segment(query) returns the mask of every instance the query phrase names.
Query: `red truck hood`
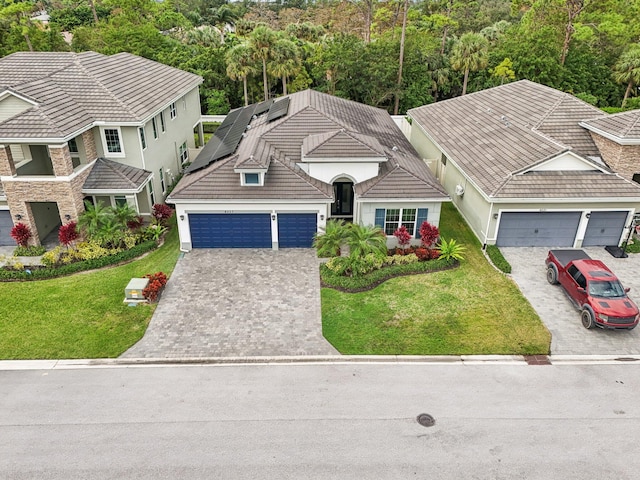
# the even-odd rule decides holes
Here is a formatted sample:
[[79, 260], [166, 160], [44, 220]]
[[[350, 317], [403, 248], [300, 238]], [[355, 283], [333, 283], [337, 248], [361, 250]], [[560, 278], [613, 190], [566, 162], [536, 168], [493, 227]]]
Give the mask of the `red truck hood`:
[[596, 312], [605, 315], [619, 317], [631, 317], [638, 314], [638, 308], [633, 301], [627, 297], [617, 298], [609, 298], [591, 297], [592, 306]]

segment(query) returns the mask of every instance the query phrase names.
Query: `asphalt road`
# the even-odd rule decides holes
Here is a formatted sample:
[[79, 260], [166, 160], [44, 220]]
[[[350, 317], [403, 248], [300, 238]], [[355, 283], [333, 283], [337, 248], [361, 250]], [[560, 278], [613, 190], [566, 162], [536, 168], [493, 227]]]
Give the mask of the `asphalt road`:
[[[179, 366], [50, 370], [0, 371], [0, 479], [325, 479], [329, 478], [352, 479], [637, 479], [640, 471], [640, 364], [570, 366], [377, 364]], [[420, 412], [433, 415], [436, 426], [423, 427], [415, 421]]]

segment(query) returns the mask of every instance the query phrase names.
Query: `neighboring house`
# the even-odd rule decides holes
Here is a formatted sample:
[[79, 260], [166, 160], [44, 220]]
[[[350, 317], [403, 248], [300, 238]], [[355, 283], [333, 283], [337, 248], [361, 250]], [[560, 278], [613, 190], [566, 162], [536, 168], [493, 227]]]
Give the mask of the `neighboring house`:
[[[500, 246], [549, 246], [572, 247], [603, 245], [617, 245], [625, 239], [634, 214], [640, 203], [640, 186], [611, 171], [619, 167], [613, 160], [615, 155], [602, 148], [603, 143], [618, 140], [617, 145], [625, 145], [623, 136], [616, 137], [617, 132], [625, 131], [620, 122], [628, 119], [626, 115], [610, 116], [571, 95], [525, 80], [524, 80], [410, 110], [408, 114], [412, 121], [411, 142], [452, 197], [453, 201], [483, 244], [496, 244]], [[634, 141], [638, 139], [636, 127]]]
[[108, 56], [92, 52], [71, 53], [20, 52], [0, 59], [0, 245], [15, 244], [8, 234], [14, 223], [21, 222], [29, 225], [39, 241], [55, 230], [62, 223], [77, 219], [84, 210], [84, 200], [111, 206], [127, 203], [143, 215], [150, 215], [153, 203], [163, 201], [168, 187], [188, 159], [188, 148], [194, 146], [194, 127], [200, 127], [199, 76], [126, 53]]
[[167, 200], [176, 206], [182, 250], [203, 247], [248, 247], [269, 248], [310, 247], [315, 232], [322, 231], [328, 219], [342, 219], [366, 225], [380, 225], [387, 233], [390, 245], [394, 244], [393, 232], [404, 224], [415, 239], [421, 223], [427, 221], [438, 226], [441, 203], [450, 199], [386, 111], [307, 89], [277, 100], [252, 105], [232, 111], [187, 171]]

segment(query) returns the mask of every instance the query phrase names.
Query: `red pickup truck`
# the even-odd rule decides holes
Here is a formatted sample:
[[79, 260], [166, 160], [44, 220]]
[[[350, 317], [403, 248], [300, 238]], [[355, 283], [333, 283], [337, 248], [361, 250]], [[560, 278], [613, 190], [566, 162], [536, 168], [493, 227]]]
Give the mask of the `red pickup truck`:
[[546, 259], [547, 279], [550, 284], [561, 284], [569, 298], [576, 307], [581, 310], [581, 320], [584, 327], [589, 329], [595, 326], [613, 329], [634, 329], [638, 323], [640, 318], [638, 307], [627, 295], [629, 288], [624, 289], [618, 279], [602, 261], [592, 259], [582, 250], [550, 250]]

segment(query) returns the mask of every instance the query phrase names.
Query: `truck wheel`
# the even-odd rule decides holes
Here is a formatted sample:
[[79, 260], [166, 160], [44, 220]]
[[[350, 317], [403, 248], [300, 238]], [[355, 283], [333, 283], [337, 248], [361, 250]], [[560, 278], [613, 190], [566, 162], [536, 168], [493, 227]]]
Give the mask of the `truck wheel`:
[[546, 276], [548, 283], [554, 285], [558, 283], [558, 273], [554, 265], [550, 265], [547, 269]]
[[583, 309], [581, 313], [581, 318], [582, 324], [586, 329], [590, 329], [594, 327], [595, 323], [592, 312], [588, 309]]

